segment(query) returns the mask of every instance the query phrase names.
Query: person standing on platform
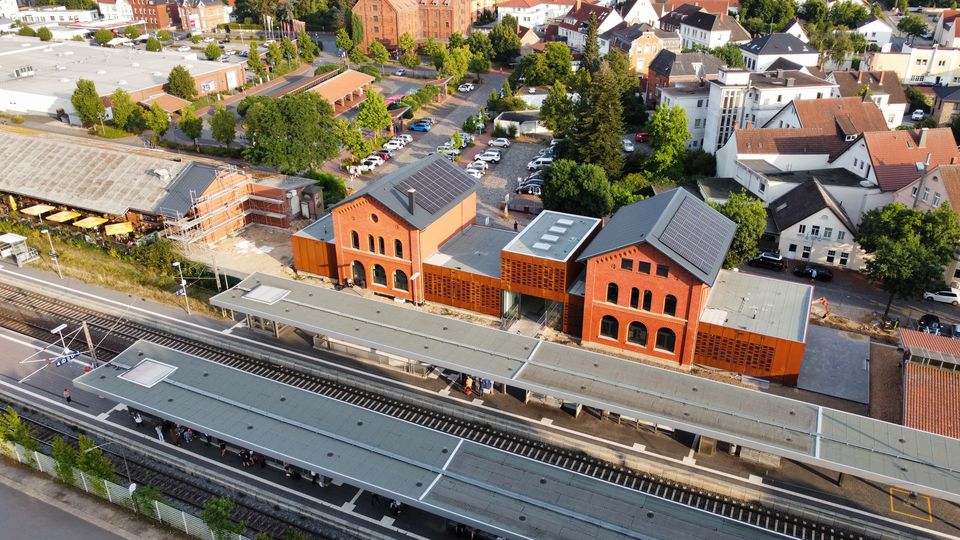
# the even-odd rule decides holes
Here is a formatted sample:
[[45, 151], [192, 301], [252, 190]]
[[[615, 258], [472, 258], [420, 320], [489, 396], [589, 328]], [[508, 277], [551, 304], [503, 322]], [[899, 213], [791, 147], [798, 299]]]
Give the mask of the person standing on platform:
[[138, 429], [143, 426], [142, 425], [143, 419], [139, 412], [134, 413], [134, 420], [136, 425]]
[[468, 375], [465, 380], [464, 387], [464, 391], [465, 395], [469, 397], [472, 396], [473, 390], [472, 391], [473, 382], [473, 378]]
[[65, 388], [62, 394], [67, 404], [71, 404], [72, 400], [71, 394], [69, 390], [70, 389]]
[[165, 439], [163, 434], [163, 430], [162, 425], [158, 424], [155, 426], [155, 430], [157, 434], [159, 442], [165, 442]]

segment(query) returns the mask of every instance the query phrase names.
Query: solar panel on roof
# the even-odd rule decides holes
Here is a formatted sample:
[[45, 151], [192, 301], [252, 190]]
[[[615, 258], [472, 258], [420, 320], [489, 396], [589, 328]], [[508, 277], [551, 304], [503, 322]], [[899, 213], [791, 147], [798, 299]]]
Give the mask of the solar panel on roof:
[[725, 247], [721, 238], [717, 233], [726, 230], [728, 226], [723, 216], [697, 201], [688, 198], [683, 200], [677, 211], [666, 226], [660, 236], [661, 242], [704, 273], [710, 273], [717, 260], [723, 260]]
[[456, 199], [464, 192], [470, 189], [474, 182], [473, 178], [454, 167], [447, 167], [439, 162], [435, 162], [397, 183], [395, 187], [404, 197], [409, 189], [413, 189], [417, 191], [415, 199], [418, 206], [432, 215], [440, 211]]

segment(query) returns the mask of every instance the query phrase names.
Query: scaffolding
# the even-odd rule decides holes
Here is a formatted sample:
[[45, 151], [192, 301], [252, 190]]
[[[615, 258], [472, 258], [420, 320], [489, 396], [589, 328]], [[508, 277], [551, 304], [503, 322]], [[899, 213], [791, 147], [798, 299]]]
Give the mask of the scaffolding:
[[[278, 197], [271, 197], [252, 192], [252, 187], [258, 185], [250, 177], [236, 168], [227, 166], [217, 177], [213, 186], [216, 191], [198, 196], [195, 190], [190, 190], [190, 209], [185, 213], [178, 211], [164, 212], [164, 235], [171, 240], [187, 245], [199, 242], [212, 242], [242, 228], [251, 223], [259, 223], [281, 227], [285, 225], [291, 216], [275, 210], [286, 207], [285, 191], [280, 188], [273, 188], [284, 193]], [[237, 175], [242, 175], [243, 181], [229, 182], [228, 180], [236, 180]]]

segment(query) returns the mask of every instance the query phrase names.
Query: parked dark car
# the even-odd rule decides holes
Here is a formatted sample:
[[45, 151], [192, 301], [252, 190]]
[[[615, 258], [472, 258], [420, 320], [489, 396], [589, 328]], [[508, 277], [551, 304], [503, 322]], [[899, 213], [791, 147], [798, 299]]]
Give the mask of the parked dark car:
[[941, 334], [941, 323], [938, 316], [930, 314], [924, 314], [919, 320], [917, 326], [917, 330], [923, 332], [933, 334]]
[[783, 271], [786, 266], [782, 256], [778, 254], [770, 252], [762, 252], [756, 257], [748, 261], [747, 264], [752, 267], [758, 267], [778, 271]]
[[795, 276], [809, 278], [814, 280], [827, 282], [832, 281], [833, 277], [832, 271], [824, 267], [813, 264], [799, 264], [792, 270]]

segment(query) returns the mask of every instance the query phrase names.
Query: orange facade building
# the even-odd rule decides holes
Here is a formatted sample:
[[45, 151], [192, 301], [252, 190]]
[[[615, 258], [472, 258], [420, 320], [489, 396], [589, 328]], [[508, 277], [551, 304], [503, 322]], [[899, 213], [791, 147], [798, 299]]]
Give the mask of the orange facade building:
[[468, 35], [473, 18], [470, 0], [359, 0], [351, 11], [362, 19], [364, 30], [364, 46], [375, 40], [381, 42], [389, 48], [397, 48], [401, 34], [407, 33], [418, 43], [422, 43], [429, 37], [446, 42], [453, 33]]

